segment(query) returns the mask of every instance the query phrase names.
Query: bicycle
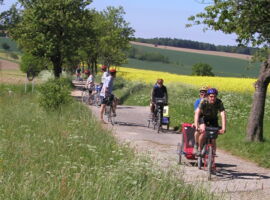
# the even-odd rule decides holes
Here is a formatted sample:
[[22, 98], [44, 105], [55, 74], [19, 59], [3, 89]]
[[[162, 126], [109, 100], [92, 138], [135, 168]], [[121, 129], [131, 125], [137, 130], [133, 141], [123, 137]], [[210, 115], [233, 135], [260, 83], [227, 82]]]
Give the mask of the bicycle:
[[96, 85], [95, 88], [95, 92], [93, 96], [93, 104], [98, 107], [99, 106], [101, 105], [101, 100], [100, 96], [101, 86], [100, 85]]
[[92, 88], [88, 88], [84, 87], [82, 90], [81, 97], [82, 103], [86, 103], [88, 105], [92, 105], [94, 101], [94, 96], [91, 91], [93, 91], [93, 90]]
[[204, 160], [204, 168], [207, 168], [208, 174], [208, 180], [211, 180], [211, 176], [213, 171], [215, 171], [216, 167], [215, 162], [215, 155], [213, 147], [213, 140], [216, 139], [217, 139], [219, 132], [220, 128], [218, 127], [206, 127], [205, 134], [205, 142], [202, 149], [201, 154], [202, 155], [198, 156], [198, 168], [201, 169], [202, 165], [202, 160]]
[[[157, 132], [158, 134], [161, 130], [162, 132], [162, 127], [163, 111], [164, 106], [166, 103], [166, 99], [164, 98], [155, 98], [155, 106], [154, 115], [152, 119], [152, 120], [154, 131], [157, 126]], [[151, 121], [148, 122], [148, 126], [149, 128], [150, 124]]]
[[107, 118], [107, 121], [113, 125], [115, 124], [115, 114], [113, 112], [113, 107], [114, 95], [111, 95], [105, 98], [108, 98], [107, 103], [105, 108], [105, 112], [104, 113]]

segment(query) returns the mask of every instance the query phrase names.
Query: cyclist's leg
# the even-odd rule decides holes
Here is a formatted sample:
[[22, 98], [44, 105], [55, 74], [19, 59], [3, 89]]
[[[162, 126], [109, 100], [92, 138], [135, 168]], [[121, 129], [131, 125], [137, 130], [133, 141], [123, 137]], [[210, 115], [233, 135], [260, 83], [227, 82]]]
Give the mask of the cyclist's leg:
[[105, 108], [107, 103], [105, 98], [101, 96], [102, 100], [101, 100], [100, 115], [100, 119], [103, 123], [107, 123], [104, 121], [104, 117], [103, 119]]
[[201, 151], [204, 143], [205, 141], [205, 131], [203, 132], [200, 130], [205, 130], [206, 125], [204, 124], [206, 123], [203, 123], [199, 125], [199, 130], [200, 128], [199, 134], [198, 147], [198, 151]]
[[[219, 127], [217, 118], [216, 120], [210, 120], [209, 122], [209, 126], [214, 127]], [[213, 153], [215, 156], [216, 152], [216, 139], [212, 139], [213, 149]]]
[[195, 145], [194, 146], [195, 152], [197, 155], [198, 151], [199, 143], [199, 138], [200, 134], [198, 130], [195, 130], [194, 135]]

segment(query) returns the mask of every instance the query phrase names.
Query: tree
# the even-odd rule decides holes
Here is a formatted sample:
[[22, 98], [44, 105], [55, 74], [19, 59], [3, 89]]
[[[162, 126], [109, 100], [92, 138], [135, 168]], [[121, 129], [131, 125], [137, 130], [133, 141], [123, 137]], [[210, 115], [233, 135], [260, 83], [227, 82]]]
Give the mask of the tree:
[[192, 75], [203, 76], [214, 76], [214, 73], [212, 72], [212, 68], [209, 64], [205, 63], [197, 63], [193, 65], [192, 70]]
[[101, 57], [104, 63], [109, 66], [112, 65], [119, 65], [126, 61], [126, 52], [130, 47], [129, 41], [130, 41], [133, 35], [134, 31], [124, 19], [123, 16], [125, 13], [122, 7], [117, 8], [111, 7], [107, 7], [107, 9], [101, 12], [101, 16], [100, 18], [102, 23], [101, 32], [100, 45], [100, 49]]
[[10, 50], [10, 46], [6, 43], [2, 43], [2, 45], [1, 45], [3, 49], [7, 51]]
[[[269, 11], [270, 7], [269, 0], [214, 0], [211, 5], [207, 6], [203, 12], [190, 17], [189, 20], [193, 21], [195, 25], [200, 24], [205, 24], [209, 28], [215, 30], [220, 30], [227, 34], [234, 33], [236, 34], [238, 43], [245, 45], [251, 44], [254, 46], [263, 45], [268, 48], [270, 43], [270, 13]], [[270, 56], [262, 65], [260, 71], [259, 76], [254, 85], [255, 89], [252, 106], [247, 127], [247, 141], [263, 141], [263, 125], [265, 102], [267, 90], [270, 80]], [[192, 26], [192, 24], [188, 24], [187, 27]]]
[[42, 59], [34, 56], [28, 53], [24, 53], [21, 60], [20, 67], [21, 71], [25, 73], [31, 72], [34, 77], [38, 75], [41, 71], [47, 68], [48, 62], [45, 58]]
[[79, 51], [79, 57], [86, 63], [88, 67], [93, 73], [97, 73], [97, 62], [98, 58], [101, 54], [101, 46], [100, 41], [103, 34], [104, 34], [102, 28], [103, 30], [104, 23], [103, 16], [102, 18], [101, 14], [94, 10], [89, 10], [87, 14], [88, 14], [88, 18], [89, 18], [93, 19], [91, 21], [89, 20], [85, 27], [84, 26], [86, 32], [92, 31], [91, 32], [93, 33], [86, 36], [84, 42]]
[[50, 0], [46, 1], [40, 0], [19, 0], [24, 9], [22, 10], [21, 19], [15, 26], [10, 28], [9, 32], [12, 38], [17, 42], [24, 52], [26, 52], [36, 57], [42, 58], [44, 57], [48, 59], [52, 62], [55, 77], [60, 77], [64, 60], [74, 55], [82, 44], [86, 33], [83, 28], [86, 18], [85, 19], [86, 7], [92, 2], [89, 0], [74, 0], [70, 1], [62, 0]]

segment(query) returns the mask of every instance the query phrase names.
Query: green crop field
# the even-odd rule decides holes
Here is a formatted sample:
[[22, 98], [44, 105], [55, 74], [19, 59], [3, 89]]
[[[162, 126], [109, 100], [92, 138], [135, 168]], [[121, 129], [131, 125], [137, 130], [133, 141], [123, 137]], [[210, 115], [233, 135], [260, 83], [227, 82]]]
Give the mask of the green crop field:
[[142, 51], [147, 52], [153, 52], [162, 54], [170, 59], [170, 64], [158, 62], [143, 61], [136, 59], [128, 59], [128, 63], [122, 65], [126, 67], [141, 69], [145, 69], [175, 73], [177, 74], [190, 75], [191, 73], [192, 66], [197, 63], [201, 62], [210, 64], [213, 68], [213, 71], [216, 76], [237, 77], [257, 77], [259, 72], [259, 67], [260, 67], [259, 63], [251, 63], [247, 60], [240, 59], [227, 57], [218, 56], [195, 53], [183, 52], [156, 48], [137, 45], [132, 45], [132, 46]]
[[0, 50], [3, 50], [2, 44], [6, 43], [7, 44], [10, 46], [9, 52], [10, 51], [18, 52], [19, 50], [15, 42], [9, 38], [4, 37], [0, 37]]

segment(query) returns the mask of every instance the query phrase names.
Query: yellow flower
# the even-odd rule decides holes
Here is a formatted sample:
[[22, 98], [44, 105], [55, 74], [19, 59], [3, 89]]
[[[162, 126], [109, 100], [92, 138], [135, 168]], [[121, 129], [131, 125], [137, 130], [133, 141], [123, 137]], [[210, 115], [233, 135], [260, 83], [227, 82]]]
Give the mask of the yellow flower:
[[200, 87], [205, 85], [209, 86], [214, 87], [222, 91], [248, 92], [247, 91], [251, 92], [255, 91], [253, 85], [256, 80], [257, 79], [247, 78], [222, 77], [193, 76], [180, 75], [164, 72], [162, 72], [147, 70], [136, 69], [120, 67], [118, 69], [118, 75], [128, 80], [135, 81], [139, 81], [147, 83], [154, 83], [159, 78], [164, 79], [164, 84], [173, 83], [182, 83], [186, 84]]

